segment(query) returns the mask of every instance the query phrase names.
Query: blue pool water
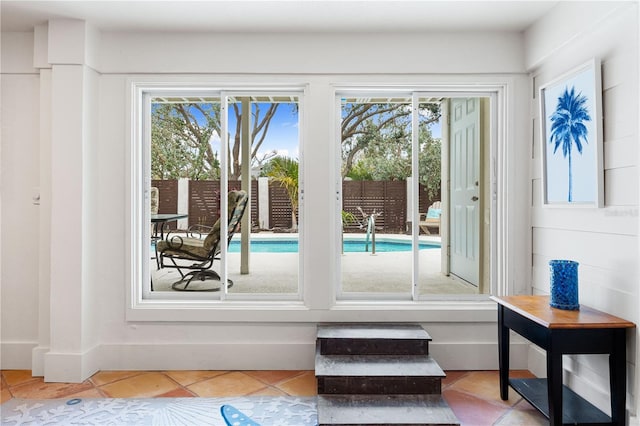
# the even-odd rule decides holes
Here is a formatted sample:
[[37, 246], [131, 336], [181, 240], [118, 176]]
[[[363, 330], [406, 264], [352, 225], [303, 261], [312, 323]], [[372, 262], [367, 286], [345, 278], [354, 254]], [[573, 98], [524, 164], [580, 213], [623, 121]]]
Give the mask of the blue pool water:
[[[294, 253], [298, 252], [298, 240], [255, 240], [251, 242], [251, 252], [258, 253]], [[376, 240], [376, 252], [390, 252], [411, 251], [411, 242], [407, 241], [400, 241]], [[344, 242], [344, 252], [365, 252], [365, 244], [364, 240], [348, 240]], [[240, 252], [240, 242], [235, 240], [230, 243], [228, 250], [231, 253], [235, 253]], [[440, 243], [419, 243], [419, 249], [429, 249], [440, 248]], [[371, 244], [369, 244], [369, 253], [372, 249]]]

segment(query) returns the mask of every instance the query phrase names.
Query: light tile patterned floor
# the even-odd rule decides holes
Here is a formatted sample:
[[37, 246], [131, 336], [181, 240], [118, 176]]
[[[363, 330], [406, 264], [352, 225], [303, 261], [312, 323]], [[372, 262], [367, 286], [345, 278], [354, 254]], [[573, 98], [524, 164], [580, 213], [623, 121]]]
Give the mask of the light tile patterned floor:
[[[316, 381], [313, 371], [106, 371], [97, 373], [82, 383], [45, 383], [41, 377], [31, 377], [31, 370], [1, 370], [1, 403], [13, 398], [51, 399], [55, 398], [150, 397], [226, 397], [251, 395], [270, 396], [316, 396]], [[548, 421], [511, 389], [508, 402], [499, 398], [498, 371], [448, 371], [442, 387], [444, 396], [463, 426], [518, 425], [547, 425]], [[511, 377], [534, 377], [527, 371], [511, 371]]]

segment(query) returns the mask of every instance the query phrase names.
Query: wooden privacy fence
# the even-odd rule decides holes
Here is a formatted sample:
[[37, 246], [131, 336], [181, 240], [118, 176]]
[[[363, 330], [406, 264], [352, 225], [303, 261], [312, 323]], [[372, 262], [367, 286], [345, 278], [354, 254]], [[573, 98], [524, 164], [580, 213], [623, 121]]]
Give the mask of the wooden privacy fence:
[[[220, 181], [202, 180], [195, 181], [193, 180], [189, 182], [189, 207], [188, 211], [189, 217], [188, 221], [190, 226], [197, 224], [212, 226], [219, 217], [220, 195]], [[251, 212], [251, 223], [257, 223], [258, 211], [258, 192], [257, 181], [251, 181], [251, 190], [252, 196], [250, 200]], [[229, 190], [241, 190], [241, 181], [229, 181], [228, 186]]]
[[158, 188], [159, 201], [158, 210], [158, 214], [169, 214], [177, 212], [178, 204], [178, 180], [153, 180], [151, 185]]
[[[405, 181], [343, 181], [343, 210], [353, 214], [361, 223], [363, 219], [358, 207], [366, 214], [381, 213], [376, 219], [376, 225], [379, 231], [390, 233], [405, 233], [407, 224], [407, 187]], [[220, 200], [220, 181], [201, 180], [188, 182], [188, 226], [197, 224], [212, 225], [218, 219]], [[268, 216], [270, 229], [290, 229], [292, 224], [291, 206], [285, 189], [277, 183], [269, 182]], [[178, 208], [178, 180], [153, 180], [151, 185], [159, 188], [159, 213], [176, 213]], [[260, 203], [258, 187], [258, 181], [252, 179], [251, 216], [252, 227], [257, 229], [260, 215], [259, 209]], [[426, 187], [419, 185], [419, 212], [426, 212], [430, 202], [427, 196]], [[361, 228], [357, 222], [345, 225], [346, 232], [365, 232], [366, 228]], [[241, 185], [240, 181], [229, 181], [229, 190], [240, 189]], [[168, 224], [175, 229], [175, 222]]]
[[[364, 219], [358, 208], [359, 206], [365, 214], [381, 213], [376, 219], [376, 227], [383, 232], [392, 233], [405, 233], [407, 225], [407, 188], [406, 181], [343, 181], [342, 187], [343, 211], [354, 214], [359, 222], [364, 224]], [[426, 187], [420, 184], [419, 193], [419, 212], [426, 212], [428, 205]], [[350, 223], [343, 226], [346, 232], [366, 232], [366, 228], [358, 223]]]

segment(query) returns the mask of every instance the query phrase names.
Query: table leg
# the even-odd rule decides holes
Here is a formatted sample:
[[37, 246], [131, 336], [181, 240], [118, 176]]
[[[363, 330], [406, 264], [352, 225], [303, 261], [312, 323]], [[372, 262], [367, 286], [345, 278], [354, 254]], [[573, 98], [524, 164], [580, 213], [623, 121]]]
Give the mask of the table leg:
[[626, 421], [626, 409], [625, 405], [626, 393], [626, 340], [625, 329], [617, 329], [613, 331], [613, 341], [612, 348], [609, 359], [610, 381], [611, 405], [611, 411], [612, 423], [616, 425], [625, 425]]
[[550, 346], [546, 351], [547, 365], [547, 383], [549, 416], [550, 426], [561, 426], [563, 423], [563, 378], [562, 355], [560, 351], [553, 349], [557, 346], [552, 333]]
[[504, 307], [500, 305], [498, 308], [498, 328], [499, 366], [500, 396], [502, 400], [508, 400], [509, 359], [509, 328], [504, 325]]

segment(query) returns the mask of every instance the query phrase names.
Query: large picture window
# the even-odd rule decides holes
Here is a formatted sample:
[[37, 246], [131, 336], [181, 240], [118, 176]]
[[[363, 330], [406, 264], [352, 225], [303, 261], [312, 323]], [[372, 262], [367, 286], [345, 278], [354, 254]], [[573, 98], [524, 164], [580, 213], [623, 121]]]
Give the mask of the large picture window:
[[[498, 145], [504, 143], [497, 112], [504, 92], [496, 85], [482, 91], [458, 92], [398, 91], [388, 88], [362, 90], [334, 87], [323, 92], [300, 84], [277, 90], [270, 88], [214, 87], [182, 81], [175, 83], [132, 83], [130, 227], [130, 251], [124, 254], [130, 261], [130, 290], [127, 314], [129, 320], [308, 321], [314, 317], [356, 319], [364, 306], [377, 319], [376, 306], [384, 306], [407, 320], [430, 308], [429, 301], [484, 301], [504, 281], [506, 271], [497, 254], [505, 250], [498, 237], [506, 229], [496, 215], [496, 198], [490, 173]], [[318, 93], [331, 93], [335, 103]], [[305, 110], [315, 115], [304, 118]]]
[[146, 299], [174, 299], [223, 300], [227, 299], [276, 300], [301, 300], [299, 248], [301, 212], [299, 179], [301, 151], [299, 128], [300, 112], [300, 93], [283, 93], [175, 89], [141, 90], [141, 122], [143, 193], [147, 195], [142, 210], [148, 227], [142, 227], [140, 235], [144, 263], [141, 293]]

